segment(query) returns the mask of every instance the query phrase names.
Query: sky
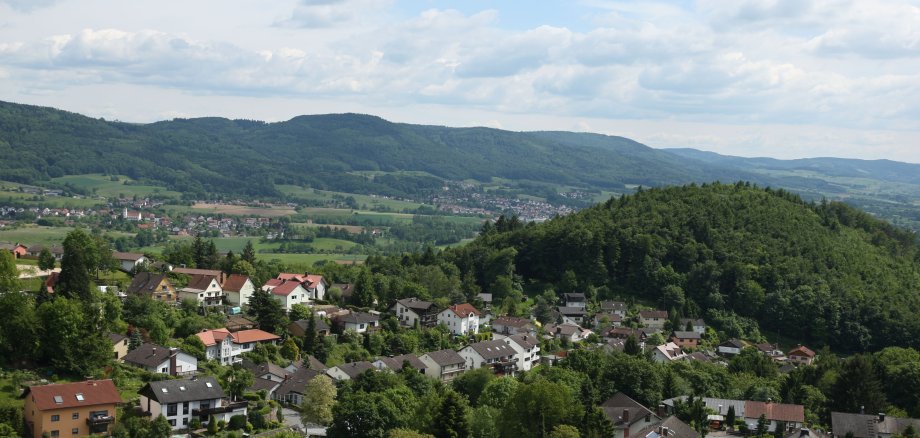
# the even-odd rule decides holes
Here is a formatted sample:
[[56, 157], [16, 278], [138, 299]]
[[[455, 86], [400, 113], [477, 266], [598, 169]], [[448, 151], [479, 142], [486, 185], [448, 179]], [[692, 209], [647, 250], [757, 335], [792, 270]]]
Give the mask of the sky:
[[207, 116], [282, 121], [298, 115], [349, 112], [372, 114], [397, 122], [458, 126], [485, 126], [518, 131], [551, 130], [587, 131], [628, 137], [656, 148], [691, 147], [730, 155], [787, 158], [828, 156], [920, 162], [920, 0], [715, 0], [679, 1], [533, 0], [529, 1], [267, 0], [0, 0], [0, 100], [54, 107], [109, 120], [140, 122]]

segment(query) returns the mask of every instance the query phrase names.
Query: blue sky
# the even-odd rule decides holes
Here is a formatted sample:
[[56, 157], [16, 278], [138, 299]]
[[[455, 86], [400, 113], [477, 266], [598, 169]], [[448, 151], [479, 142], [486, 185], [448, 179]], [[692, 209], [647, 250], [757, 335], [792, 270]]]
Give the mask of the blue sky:
[[219, 116], [279, 121], [303, 114], [354, 112], [374, 114], [394, 121], [455, 126], [486, 126], [514, 130], [577, 130], [630, 137], [654, 147], [691, 147], [742, 156], [800, 157], [835, 156], [920, 162], [920, 0], [842, 0], [552, 1], [242, 0], [131, 0], [0, 0], [0, 99], [61, 108], [97, 117], [142, 122], [182, 117]]

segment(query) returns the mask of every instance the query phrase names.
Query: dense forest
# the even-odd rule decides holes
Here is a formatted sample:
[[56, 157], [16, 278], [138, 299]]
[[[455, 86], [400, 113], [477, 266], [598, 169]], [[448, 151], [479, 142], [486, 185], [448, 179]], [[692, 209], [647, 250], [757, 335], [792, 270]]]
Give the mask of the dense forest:
[[717, 184], [644, 190], [544, 224], [525, 224], [503, 218], [485, 227], [481, 236], [469, 246], [444, 252], [441, 257], [456, 266], [456, 272], [470, 273], [481, 288], [497, 294], [496, 301], [515, 287], [534, 297], [551, 288], [558, 293], [583, 291], [603, 297], [632, 299], [689, 316], [704, 317], [729, 336], [747, 336], [758, 328], [793, 337], [814, 346], [828, 345], [839, 351], [877, 350], [887, 346], [920, 346], [920, 321], [915, 316], [920, 309], [920, 249], [915, 235], [840, 203], [808, 203], [788, 192], [739, 183], [732, 185]]

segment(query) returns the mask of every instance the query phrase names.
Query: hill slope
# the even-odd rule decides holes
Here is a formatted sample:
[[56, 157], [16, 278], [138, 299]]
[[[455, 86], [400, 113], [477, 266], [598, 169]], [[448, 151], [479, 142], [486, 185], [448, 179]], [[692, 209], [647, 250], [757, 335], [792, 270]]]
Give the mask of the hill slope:
[[752, 318], [765, 328], [794, 336], [815, 346], [826, 344], [851, 352], [893, 345], [920, 346], [920, 321], [915, 316], [920, 309], [920, 249], [915, 236], [841, 203], [809, 204], [788, 192], [757, 188], [740, 184], [691, 186], [647, 190], [535, 226], [521, 227], [513, 231], [488, 233], [454, 255], [461, 272], [471, 269], [478, 271], [480, 284], [487, 289], [495, 281], [485, 260], [496, 260], [495, 254], [513, 247], [515, 270], [530, 291], [540, 292], [549, 285], [559, 292], [597, 288], [602, 296], [636, 297], [688, 315], [705, 316], [733, 337], [746, 334], [744, 319], [733, 315]]

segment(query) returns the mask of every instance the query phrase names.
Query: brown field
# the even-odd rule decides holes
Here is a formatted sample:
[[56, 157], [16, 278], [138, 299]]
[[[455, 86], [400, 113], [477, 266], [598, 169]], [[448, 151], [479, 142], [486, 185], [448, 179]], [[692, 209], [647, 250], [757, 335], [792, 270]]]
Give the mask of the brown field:
[[196, 203], [191, 208], [196, 211], [225, 214], [230, 215], [249, 216], [272, 217], [288, 216], [297, 213], [294, 209], [287, 207], [278, 207], [264, 208], [235, 205], [204, 203]]

